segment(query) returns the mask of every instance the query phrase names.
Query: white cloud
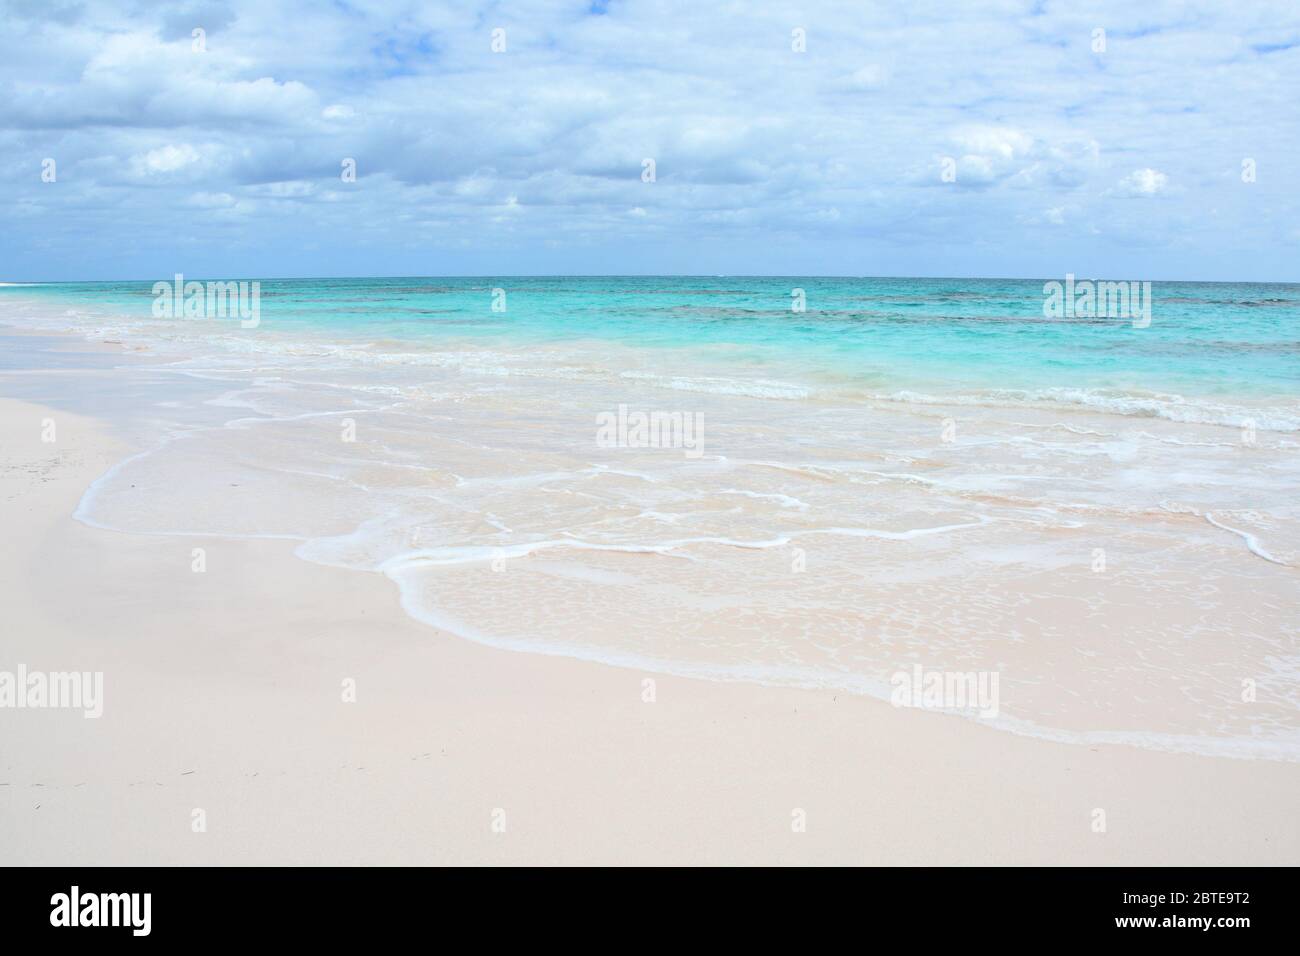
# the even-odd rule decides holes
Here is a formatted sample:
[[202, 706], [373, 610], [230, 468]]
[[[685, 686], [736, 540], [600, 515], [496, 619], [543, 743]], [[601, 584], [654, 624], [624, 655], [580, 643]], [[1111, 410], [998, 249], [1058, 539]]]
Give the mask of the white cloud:
[[881, 64], [870, 64], [855, 71], [849, 78], [849, 85], [853, 88], [863, 90], [879, 89], [888, 82], [888, 71]]
[[169, 145], [151, 150], [144, 154], [132, 157], [133, 168], [140, 175], [149, 175], [171, 173], [175, 172], [200, 161], [200, 153], [190, 144]]
[[1168, 176], [1160, 171], [1149, 167], [1135, 170], [1118, 183], [1120, 191], [1126, 194], [1134, 196], [1153, 196], [1164, 191], [1168, 184]]

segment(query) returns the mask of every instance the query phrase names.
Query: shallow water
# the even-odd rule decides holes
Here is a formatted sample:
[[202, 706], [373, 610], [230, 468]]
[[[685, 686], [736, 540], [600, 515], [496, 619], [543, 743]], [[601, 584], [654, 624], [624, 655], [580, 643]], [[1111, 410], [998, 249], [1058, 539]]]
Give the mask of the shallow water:
[[[0, 288], [5, 322], [122, 343], [143, 453], [107, 473], [81, 502], [81, 520], [132, 532], [292, 537], [304, 559], [388, 574], [412, 616], [482, 643], [706, 677], [816, 686], [889, 698], [892, 674], [913, 667], [1000, 675], [999, 728], [1069, 741], [1112, 741], [1195, 752], [1300, 759], [1297, 627], [1300, 288], [1291, 286], [1155, 283], [1150, 327], [1118, 319], [1046, 320], [1042, 281], [594, 278], [471, 280], [331, 280], [263, 283], [260, 325], [153, 317], [149, 284]], [[618, 447], [637, 433], [601, 434], [640, 412], [677, 415], [655, 447]], [[791, 289], [804, 289], [809, 310], [791, 313]], [[506, 312], [491, 312], [493, 288], [505, 289]]]

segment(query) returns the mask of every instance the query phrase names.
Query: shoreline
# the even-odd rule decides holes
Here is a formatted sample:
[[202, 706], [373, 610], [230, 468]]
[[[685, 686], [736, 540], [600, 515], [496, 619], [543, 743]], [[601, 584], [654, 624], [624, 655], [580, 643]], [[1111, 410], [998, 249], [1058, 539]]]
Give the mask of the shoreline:
[[[120, 470], [160, 452], [176, 439], [237, 424], [241, 429], [277, 418], [259, 419], [254, 415], [223, 421], [224, 411], [205, 423], [151, 433], [150, 444], [133, 448], [93, 479], [72, 516], [88, 526], [109, 532], [183, 539], [268, 540], [291, 541], [296, 558], [328, 567], [377, 572], [389, 580], [398, 605], [417, 624], [487, 648], [575, 660], [688, 679], [854, 695], [887, 702], [892, 694], [884, 676], [849, 672], [837, 673], [785, 664], [779, 667], [648, 654], [644, 651], [581, 641], [537, 641], [486, 634], [443, 612], [437, 604], [420, 605], [417, 588], [410, 587], [409, 570], [423, 564], [442, 566], [484, 564], [484, 555], [458, 552], [496, 551], [501, 563], [564, 545], [590, 557], [602, 551], [638, 553], [657, 549], [589, 544], [573, 536], [486, 548], [435, 547], [420, 551], [413, 536], [409, 548], [371, 566], [332, 559], [314, 547], [322, 541], [315, 533], [257, 533], [217, 530], [150, 530], [97, 521], [92, 504], [104, 485], [111, 486]], [[139, 372], [154, 374], [152, 398], [187, 399], [192, 407], [258, 407], [241, 397], [258, 391], [258, 386], [239, 388], [240, 378], [227, 376], [226, 369], [187, 369], [184, 355], [174, 351], [162, 365], [155, 364], [160, 357], [146, 346], [131, 347], [125, 341], [88, 338], [69, 329], [61, 333], [6, 325], [6, 333], [38, 339], [42, 343], [25, 359], [39, 362], [46, 351], [72, 364], [55, 368], [26, 365], [0, 369], [0, 374], [25, 373], [34, 377], [53, 372], [70, 375], [96, 372], [119, 385]], [[1297, 762], [1294, 738], [1262, 735], [1257, 725], [1248, 736], [1185, 733], [1150, 724], [1138, 730], [1104, 724], [1059, 723], [1017, 712], [974, 721], [985, 729], [1078, 746], [1115, 745], [1165, 752], [1248, 760], [1259, 759]], [[1002, 519], [976, 513], [970, 521], [898, 531], [817, 527], [783, 531], [770, 540], [734, 540], [724, 537], [695, 537], [687, 540], [759, 551], [792, 547], [795, 541], [840, 537], [899, 540], [990, 525]], [[1285, 570], [1293, 565], [1262, 552], [1254, 534], [1219, 522], [1211, 513], [1164, 504], [1155, 512], [1168, 522], [1188, 517], [1241, 541], [1242, 551]], [[114, 401], [101, 418], [120, 433], [121, 416], [108, 413], [127, 409], [136, 427], [146, 406], [139, 395], [131, 395], [131, 402]], [[502, 579], [491, 575], [465, 585], [470, 589], [489, 587]], [[1244, 567], [1236, 573], [1242, 587], [1249, 585], [1252, 568]], [[948, 707], [930, 707], [944, 716], [971, 718]], [[801, 469], [769, 462], [749, 462], [796, 473]], [[1140, 629], [1140, 619], [1120, 617], [1120, 625]], [[757, 498], [788, 498], [784, 495], [731, 492]], [[1089, 512], [1088, 506], [1064, 505], [1064, 511]], [[181, 406], [184, 402], [156, 401], [157, 406]], [[1080, 580], [1081, 594], [1088, 594], [1089, 584]], [[101, 384], [95, 394], [104, 395], [111, 391]], [[342, 410], [324, 413], [325, 417], [348, 414]], [[1086, 429], [1071, 429], [1071, 433], [1094, 435]], [[494, 557], [491, 570], [504, 570]], [[78, 392], [75, 387], [60, 392], [69, 396]], [[182, 485], [194, 471], [180, 475]], [[804, 511], [808, 505], [790, 498]], [[1079, 696], [1075, 687], [1062, 691]], [[136, 476], [149, 478], [147, 468]], [[258, 453], [257, 444], [244, 452]], [[529, 562], [518, 561], [524, 570]], [[224, 497], [224, 487], [215, 489]]]
[[[1298, 764], [1162, 753], [1121, 746], [1084, 747], [997, 733], [963, 720], [836, 693], [695, 680], [480, 646], [410, 620], [385, 579], [297, 559], [288, 542], [207, 539], [205, 574], [192, 572], [190, 542], [92, 529], [70, 518], [87, 485], [126, 448], [98, 421], [7, 399], [0, 401], [0, 432], [8, 451], [0, 504], [13, 541], [2, 560], [13, 642], [4, 665], [104, 671], [106, 711], [98, 721], [59, 711], [3, 711], [8, 742], [0, 778], [0, 840], [7, 863], [903, 863], [1253, 864], [1294, 862], [1300, 848], [1288, 822], [1300, 775]], [[60, 424], [59, 442], [41, 445], [38, 424], [51, 416]], [[341, 683], [356, 680], [356, 703], [342, 702]], [[191, 830], [194, 809], [205, 812], [206, 833]], [[1105, 811], [1107, 832], [1092, 832], [1097, 809]], [[654, 703], [643, 701], [645, 679], [654, 680]], [[806, 832], [791, 828], [796, 812], [806, 813]], [[504, 811], [505, 833], [492, 832], [497, 810]]]

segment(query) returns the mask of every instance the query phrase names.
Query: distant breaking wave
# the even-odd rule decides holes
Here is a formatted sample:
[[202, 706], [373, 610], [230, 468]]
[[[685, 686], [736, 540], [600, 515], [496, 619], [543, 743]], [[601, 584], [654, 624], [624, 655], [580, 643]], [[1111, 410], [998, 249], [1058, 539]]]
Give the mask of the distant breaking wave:
[[1238, 406], [1186, 400], [1182, 396], [1166, 394], [1126, 394], [1113, 391], [1072, 388], [1026, 389], [997, 389], [978, 394], [960, 393], [946, 396], [905, 390], [875, 396], [876, 400], [925, 405], [958, 405], [988, 407], [1014, 407], [1028, 405], [1051, 407], [1075, 407], [1124, 416], [1161, 418], [1178, 423], [1212, 425], [1240, 428], [1252, 422], [1257, 429], [1278, 432], [1300, 432], [1300, 412], [1283, 408]]

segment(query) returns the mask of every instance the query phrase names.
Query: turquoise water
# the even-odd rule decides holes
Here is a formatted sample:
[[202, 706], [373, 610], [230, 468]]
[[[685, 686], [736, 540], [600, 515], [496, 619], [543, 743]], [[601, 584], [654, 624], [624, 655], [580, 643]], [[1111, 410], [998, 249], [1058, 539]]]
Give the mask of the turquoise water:
[[[38, 401], [114, 420], [136, 451], [106, 471], [84, 494], [75, 517], [96, 529], [201, 541], [210, 536], [291, 541], [303, 560], [388, 576], [408, 614], [438, 631], [499, 648], [593, 660], [646, 672], [822, 688], [889, 699], [892, 675], [915, 666], [1001, 674], [1002, 713], [990, 726], [1092, 745], [1119, 742], [1179, 751], [1299, 760], [1295, 580], [1300, 563], [1300, 348], [1300, 285], [1153, 283], [1149, 326], [1126, 318], [1048, 318], [1043, 281], [783, 278], [507, 278], [263, 280], [255, 329], [229, 317], [154, 317], [153, 282], [0, 287], [0, 323], [78, 336], [103, 345], [82, 356], [68, 335], [54, 335], [0, 384]], [[610, 440], [602, 423], [629, 410], [691, 421], [697, 442]], [[1258, 702], [1240, 699], [1243, 674], [1259, 682]], [[791, 311], [793, 289], [805, 291], [807, 311]]]
[[[1128, 318], [1048, 319], [1044, 314], [1044, 280], [745, 277], [502, 277], [261, 280], [261, 327], [274, 332], [354, 341], [428, 344], [478, 342], [486, 348], [606, 341], [648, 349], [696, 349], [758, 374], [805, 376], [871, 389], [923, 384], [930, 388], [1050, 387], [1187, 392], [1197, 395], [1285, 395], [1300, 388], [1300, 285], [1155, 282], [1150, 326], [1137, 329]], [[37, 298], [126, 317], [150, 318], [152, 281], [6, 286], [0, 295]], [[792, 312], [792, 289], [806, 293], [806, 312]], [[505, 292], [505, 312], [493, 311], [493, 288]]]

